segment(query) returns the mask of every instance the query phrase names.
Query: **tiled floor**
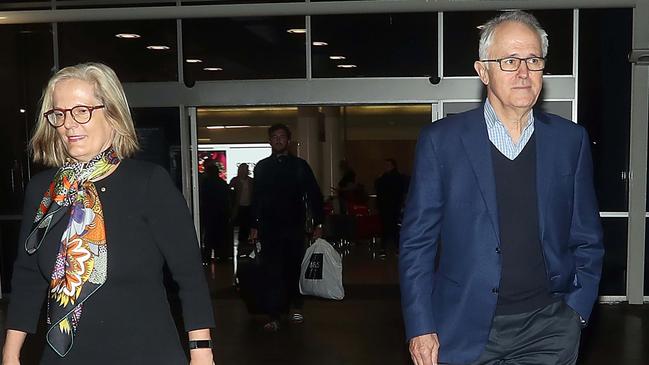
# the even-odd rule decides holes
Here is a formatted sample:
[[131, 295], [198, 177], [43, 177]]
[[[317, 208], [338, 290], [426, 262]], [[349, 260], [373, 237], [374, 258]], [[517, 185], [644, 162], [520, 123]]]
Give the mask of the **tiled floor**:
[[[307, 300], [304, 311], [305, 321], [301, 326], [283, 323], [280, 332], [269, 334], [261, 331], [261, 319], [249, 316], [244, 305], [231, 285], [231, 263], [219, 263], [208, 269], [217, 324], [214, 334], [216, 364], [255, 365], [402, 365], [409, 364], [407, 349], [404, 343], [397, 282], [396, 259], [392, 255], [385, 261], [372, 260], [366, 246], [359, 246], [345, 260], [346, 299], [339, 302], [311, 299]], [[649, 365], [649, 305], [637, 306], [620, 305], [598, 305], [590, 326], [584, 330], [581, 355], [579, 365]], [[39, 339], [35, 338], [29, 341], [24, 352], [23, 365], [36, 364], [39, 350]], [[2, 302], [0, 306], [0, 327], [4, 322], [6, 303]]]

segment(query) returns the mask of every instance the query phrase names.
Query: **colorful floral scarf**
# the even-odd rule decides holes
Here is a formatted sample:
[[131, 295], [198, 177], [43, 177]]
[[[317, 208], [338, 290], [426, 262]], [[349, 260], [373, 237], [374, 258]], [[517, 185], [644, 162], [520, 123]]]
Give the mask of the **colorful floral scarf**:
[[71, 349], [83, 309], [83, 303], [106, 282], [108, 253], [102, 206], [93, 181], [107, 174], [120, 160], [112, 147], [85, 163], [69, 162], [59, 169], [40, 203], [32, 230], [25, 243], [25, 247], [28, 253], [33, 254], [40, 246], [50, 227], [63, 217], [69, 207], [70, 215], [67, 227], [62, 236], [59, 249], [52, 273], [48, 296], [47, 330], [47, 342], [59, 356], [64, 357]]

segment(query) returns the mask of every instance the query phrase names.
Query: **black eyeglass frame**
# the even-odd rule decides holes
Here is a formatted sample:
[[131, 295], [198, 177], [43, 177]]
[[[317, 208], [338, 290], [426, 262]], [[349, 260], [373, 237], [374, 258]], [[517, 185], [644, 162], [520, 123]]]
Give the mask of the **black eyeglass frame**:
[[[523, 61], [524, 61], [529, 71], [537, 72], [545, 70], [546, 62], [546, 57], [531, 56], [533, 57], [522, 58], [516, 57], [506, 57], [498, 59], [490, 59], [478, 60], [481, 62], [497, 62], [501, 70], [505, 72], [514, 72], [518, 71]], [[504, 70], [501, 62], [504, 60], [510, 60], [515, 59], [519, 61], [518, 66], [513, 70]], [[543, 68], [539, 69], [531, 69], [528, 60], [532, 59], [537, 59], [543, 61]]]
[[[65, 121], [67, 117], [66, 113], [69, 112], [69, 113], [74, 121], [80, 124], [85, 124], [89, 122], [92, 118], [92, 114], [94, 110], [105, 108], [105, 105], [88, 106], [86, 105], [77, 105], [73, 107], [68, 109], [54, 108], [44, 113], [45, 118], [51, 126], [57, 128], [65, 124]], [[89, 113], [88, 119], [85, 121], [80, 121], [76, 119], [74, 115], [73, 110], [78, 108], [84, 108], [88, 109]], [[60, 124], [56, 124], [50, 120], [50, 115], [57, 111], [63, 112], [63, 119]]]

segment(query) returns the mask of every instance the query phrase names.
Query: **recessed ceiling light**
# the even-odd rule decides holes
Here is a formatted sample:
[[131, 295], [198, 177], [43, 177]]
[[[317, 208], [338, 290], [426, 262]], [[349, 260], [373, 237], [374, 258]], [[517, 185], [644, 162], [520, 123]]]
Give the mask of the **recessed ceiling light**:
[[19, 108], [19, 112], [24, 114], [25, 112], [26, 114], [26, 110], [21, 108], [20, 110]]
[[328, 46], [328, 43], [326, 42], [319, 41], [316, 41], [312, 42], [312, 45], [315, 46]]
[[358, 65], [350, 64], [340, 64], [336, 66], [339, 68], [345, 68], [347, 69], [352, 68], [356, 68], [357, 66]]
[[288, 29], [287, 32], [293, 34], [304, 34], [306, 33], [306, 29], [302, 28], [291, 28], [293, 29]]
[[219, 67], [206, 67], [202, 69], [205, 71], [222, 71], [223, 69]]
[[146, 48], [150, 50], [169, 50], [170, 48], [169, 46], [159, 45], [150, 45], [146, 47]]
[[201, 63], [204, 62], [200, 59], [186, 59], [186, 62], [189, 63]]
[[136, 39], [142, 37], [138, 34], [132, 33], [118, 33], [120, 34], [116, 34], [115, 37], [123, 39]]
[[333, 55], [334, 56], [330, 56], [328, 57], [332, 60], [345, 60], [346, 58], [345, 56]]

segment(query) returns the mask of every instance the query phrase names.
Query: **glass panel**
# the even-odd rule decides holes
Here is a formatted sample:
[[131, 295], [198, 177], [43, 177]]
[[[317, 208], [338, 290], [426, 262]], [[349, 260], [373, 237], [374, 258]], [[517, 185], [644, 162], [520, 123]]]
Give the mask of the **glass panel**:
[[135, 158], [152, 162], [160, 165], [168, 170], [178, 189], [182, 191], [182, 171], [181, 148], [180, 125], [180, 115], [179, 108], [167, 107], [165, 108], [133, 108], [132, 113], [140, 146], [140, 151], [136, 154]]
[[230, 18], [208, 19], [183, 19], [183, 30], [185, 65], [185, 78], [188, 84], [201, 80], [265, 79], [306, 78], [305, 35], [298, 33], [289, 33], [289, 30], [305, 28], [305, 17], [273, 17], [271, 18]]
[[649, 235], [646, 233], [649, 232], [649, 220], [646, 220], [645, 235], [645, 265], [644, 270], [645, 268], [644, 277], [644, 296], [649, 296]]
[[[379, 14], [315, 16], [311, 17], [312, 31], [313, 76], [318, 78], [349, 77], [396, 77], [437, 76], [437, 13], [418, 13], [416, 14]], [[331, 57], [344, 57], [344, 59], [335, 59]]]
[[586, 127], [590, 136], [595, 167], [595, 181], [601, 211], [627, 211], [627, 179], [630, 119], [631, 67], [627, 57], [631, 48], [632, 16], [632, 9], [590, 9], [580, 11], [579, 61], [578, 106], [578, 122]]
[[[500, 12], [491, 11], [487, 12], [444, 12], [444, 42], [443, 46], [444, 62], [444, 76], [476, 76], [473, 64], [478, 57], [479, 31], [477, 27], [483, 24], [491, 18], [497, 16]], [[572, 74], [573, 54], [572, 40], [573, 16], [572, 10], [534, 10], [529, 12], [535, 16], [548, 34], [549, 41], [548, 60], [545, 71], [546, 75], [555, 74], [568, 75]]]
[[43, 88], [49, 77], [53, 64], [51, 25], [47, 24], [24, 24], [22, 25], [0, 25], [0, 43], [3, 48], [3, 55], [0, 59], [0, 82], [4, 91], [0, 103], [0, 115], [2, 115], [2, 143], [0, 143], [0, 199], [0, 214], [18, 214], [22, 208], [23, 195], [30, 173], [29, 155], [25, 150], [38, 113], [39, 101]]
[[[61, 67], [85, 62], [94, 61], [105, 63], [114, 69], [122, 82], [174, 81], [178, 79], [177, 72], [176, 20], [139, 20], [135, 21], [64, 23], [58, 23]], [[118, 33], [122, 38], [117, 37]]]
[[626, 278], [627, 256], [627, 218], [602, 218], [602, 222], [604, 234], [604, 242], [605, 252], [603, 268], [599, 291], [599, 295], [626, 295]]
[[550, 113], [560, 116], [569, 120], [572, 120], [572, 101], [541, 101], [538, 105], [543, 112]]
[[415, 144], [421, 128], [431, 122], [431, 104], [424, 105], [387, 105], [365, 106], [348, 106], [343, 108], [344, 133], [345, 137], [345, 158], [356, 174], [356, 181], [366, 193], [374, 192], [374, 182], [384, 171], [385, 159], [394, 159], [401, 173], [410, 176], [412, 171]]

